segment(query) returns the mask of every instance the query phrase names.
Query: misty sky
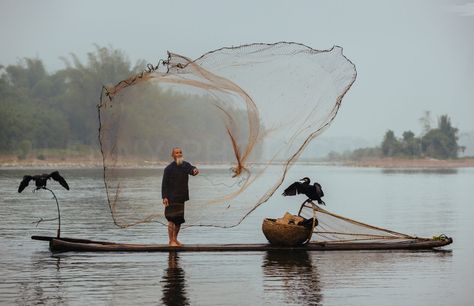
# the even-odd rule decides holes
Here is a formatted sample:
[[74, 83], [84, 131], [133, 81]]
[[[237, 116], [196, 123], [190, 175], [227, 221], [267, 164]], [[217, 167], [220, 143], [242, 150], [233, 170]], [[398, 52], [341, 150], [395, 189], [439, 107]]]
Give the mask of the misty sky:
[[400, 136], [403, 131], [411, 128], [417, 135], [421, 130], [419, 119], [425, 110], [430, 110], [435, 117], [446, 113], [450, 115], [454, 124], [462, 131], [474, 131], [474, 1], [446, 1], [442, 0], [410, 1], [349, 1], [117, 1], [38, 1], [0, 0], [0, 33], [1, 41], [0, 65], [14, 64], [25, 57], [37, 57], [43, 60], [49, 72], [65, 67], [59, 58], [73, 52], [85, 59], [86, 53], [94, 50], [93, 43], [122, 49], [134, 63], [138, 58], [154, 63], [165, 57], [168, 50], [194, 58], [208, 51], [222, 47], [257, 42], [296, 41], [318, 49], [327, 49], [337, 44], [344, 48], [344, 54], [357, 65], [358, 79], [344, 100], [341, 110], [333, 124], [324, 135], [358, 137], [366, 139], [380, 139], [388, 128], [393, 129]]

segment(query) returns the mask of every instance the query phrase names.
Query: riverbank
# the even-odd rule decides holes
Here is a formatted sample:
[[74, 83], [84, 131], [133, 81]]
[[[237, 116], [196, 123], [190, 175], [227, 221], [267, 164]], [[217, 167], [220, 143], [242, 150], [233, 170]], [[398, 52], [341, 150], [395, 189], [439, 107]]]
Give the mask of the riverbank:
[[370, 159], [358, 161], [346, 161], [342, 162], [342, 166], [357, 167], [389, 168], [399, 169], [406, 168], [446, 169], [457, 168], [474, 167], [474, 157], [465, 158], [442, 160], [438, 159], [426, 158], [415, 159], [401, 158], [388, 158]]
[[[427, 158], [421, 159], [393, 158], [385, 158], [369, 159], [357, 161], [321, 161], [315, 162], [303, 161], [299, 164], [324, 165], [334, 165], [346, 167], [386, 168], [391, 169], [401, 169], [405, 168], [410, 169], [446, 169], [474, 167], [474, 157], [445, 160]], [[34, 158], [24, 159], [20, 159], [14, 155], [8, 156], [4, 155], [0, 157], [0, 168], [16, 168], [57, 169], [80, 168], [103, 168], [103, 161], [100, 155], [77, 156], [71, 157], [58, 157], [43, 159]], [[137, 159], [126, 162], [122, 166], [126, 168], [134, 168], [161, 167], [165, 166], [170, 161], [164, 161], [160, 162], [156, 161], [140, 160]], [[194, 161], [194, 163], [201, 166], [216, 166], [216, 164], [210, 165], [205, 162]], [[229, 164], [219, 166], [229, 167]]]
[[103, 162], [101, 157], [92, 155], [91, 156], [71, 157], [57, 157], [44, 159], [32, 158], [24, 159], [20, 159], [14, 155], [4, 155], [0, 157], [0, 168], [41, 168], [48, 169], [53, 168], [57, 169], [72, 168], [103, 168]]

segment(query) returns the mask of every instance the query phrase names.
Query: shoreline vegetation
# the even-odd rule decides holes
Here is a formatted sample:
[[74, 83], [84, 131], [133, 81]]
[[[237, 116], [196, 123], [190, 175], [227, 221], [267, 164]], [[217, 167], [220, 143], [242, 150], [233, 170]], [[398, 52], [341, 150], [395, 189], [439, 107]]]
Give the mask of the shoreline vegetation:
[[[0, 168], [103, 168], [103, 161], [98, 141], [97, 96], [104, 84], [114, 84], [145, 69], [145, 61], [138, 61], [134, 66], [122, 51], [111, 48], [96, 46], [93, 52], [88, 53], [88, 62], [82, 63], [75, 53], [64, 59], [65, 67], [53, 73], [48, 73], [40, 59], [25, 58], [16, 65], [0, 66]], [[200, 167], [229, 168], [234, 166], [227, 161], [235, 161], [237, 143], [229, 146], [229, 137], [218, 116], [215, 109], [207, 103], [196, 103], [197, 99], [207, 98], [154, 87], [143, 91], [142, 101], [160, 100], [160, 103], [144, 103], [142, 107], [127, 109], [127, 119], [123, 126], [131, 129], [121, 129], [120, 138], [110, 134], [103, 135], [107, 147], [103, 151], [106, 155], [117, 148], [118, 156], [109, 157], [109, 161], [119, 157], [121, 168], [161, 168], [168, 164], [170, 160], [157, 160], [169, 157], [169, 148], [186, 144], [197, 149], [187, 151], [187, 158]], [[430, 111], [426, 111], [420, 119], [423, 131], [419, 136], [408, 129], [399, 137], [391, 130], [387, 131], [379, 146], [359, 149], [347, 152], [330, 152], [326, 158], [305, 158], [298, 160], [296, 164], [329, 165], [351, 167], [440, 169], [474, 167], [474, 157], [458, 158], [459, 154], [464, 152], [466, 148], [458, 144], [459, 130], [453, 126], [447, 114], [439, 116], [435, 127]], [[247, 113], [240, 108], [233, 111], [233, 124], [241, 125], [241, 138], [249, 133]], [[254, 160], [267, 160], [263, 155], [263, 144], [256, 142], [252, 152]], [[172, 126], [167, 122], [180, 122], [179, 126]], [[287, 161], [274, 161], [269, 164], [281, 164]], [[114, 123], [115, 115], [111, 114], [109, 120]], [[259, 129], [265, 134], [265, 128], [262, 124]], [[193, 116], [183, 116], [186, 112]], [[207, 131], [220, 131], [213, 134]]]
[[453, 159], [444, 159], [422, 158], [401, 158], [385, 157], [383, 158], [377, 158], [364, 160], [340, 162], [343, 166], [352, 167], [384, 168], [393, 169], [441, 169], [464, 168], [474, 167], [474, 157], [468, 157]]
[[[379, 158], [372, 158], [361, 160], [347, 160], [339, 161], [317, 160], [302, 160], [294, 164], [307, 165], [335, 166], [346, 167], [377, 168], [396, 169], [442, 169], [465, 168], [474, 167], [474, 157], [466, 157], [453, 159], [415, 158], [391, 157], [383, 157]], [[59, 169], [96, 168], [103, 168], [103, 161], [101, 155], [93, 155], [66, 157], [49, 157], [45, 159], [32, 158], [20, 159], [15, 155], [0, 155], [0, 169], [21, 169], [25, 168], [40, 169], [46, 169], [55, 168]], [[124, 164], [123, 168], [158, 168], [166, 166], [171, 161], [152, 161], [135, 159]], [[211, 165], [208, 162], [195, 161], [192, 163], [206, 167]], [[232, 166], [227, 164], [218, 164], [213, 163], [212, 166], [221, 167]], [[277, 160], [274, 164], [280, 164]]]

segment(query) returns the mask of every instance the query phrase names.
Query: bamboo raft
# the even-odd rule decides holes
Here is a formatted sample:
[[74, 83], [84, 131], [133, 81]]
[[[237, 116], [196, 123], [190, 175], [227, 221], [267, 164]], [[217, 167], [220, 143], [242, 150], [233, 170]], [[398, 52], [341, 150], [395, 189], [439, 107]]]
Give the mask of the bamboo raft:
[[428, 250], [448, 245], [453, 242], [452, 238], [441, 239], [434, 239], [420, 238], [408, 241], [399, 241], [383, 243], [357, 242], [311, 242], [301, 246], [279, 246], [265, 243], [263, 244], [188, 244], [178, 247], [174, 247], [164, 244], [134, 244], [107, 242], [73, 238], [60, 238], [44, 236], [31, 236], [33, 240], [49, 241], [49, 249], [54, 253], [75, 251], [73, 252], [224, 252], [257, 251], [319, 251], [374, 250]]

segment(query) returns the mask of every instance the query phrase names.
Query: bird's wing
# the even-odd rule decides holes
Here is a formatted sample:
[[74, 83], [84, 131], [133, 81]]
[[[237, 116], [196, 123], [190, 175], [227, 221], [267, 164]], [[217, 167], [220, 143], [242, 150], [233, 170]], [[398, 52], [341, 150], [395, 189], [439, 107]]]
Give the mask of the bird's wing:
[[324, 195], [324, 191], [323, 193], [322, 186], [318, 183], [313, 184], [316, 186], [317, 192], [318, 193], [320, 197], [323, 197]]
[[20, 193], [26, 188], [33, 177], [29, 175], [25, 175], [20, 183], [18, 190], [18, 193]]
[[60, 175], [58, 171], [53, 171], [49, 176], [54, 179], [54, 180], [59, 182], [61, 186], [63, 186], [65, 189], [69, 190], [69, 186], [64, 178]]
[[299, 193], [301, 193], [300, 190], [302, 184], [299, 182], [294, 182], [294, 183], [287, 187], [284, 191], [282, 195], [287, 196], [291, 196], [295, 195]]

